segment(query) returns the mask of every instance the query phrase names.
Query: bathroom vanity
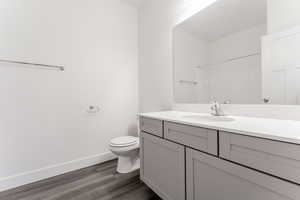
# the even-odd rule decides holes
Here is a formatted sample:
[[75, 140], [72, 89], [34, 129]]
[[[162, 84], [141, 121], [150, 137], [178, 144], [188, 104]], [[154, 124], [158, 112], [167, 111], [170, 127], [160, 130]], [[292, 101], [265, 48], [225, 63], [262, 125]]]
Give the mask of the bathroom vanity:
[[[140, 115], [141, 179], [165, 200], [300, 200], [300, 121], [294, 121], [247, 117], [227, 116], [217, 117], [207, 114], [171, 111], [167, 112], [149, 113]], [[300, 26], [273, 31], [268, 30], [277, 19], [272, 21], [272, 10], [290, 5], [287, 1], [245, 0], [224, 0], [215, 2], [175, 26], [172, 33], [173, 88], [174, 104], [188, 105], [188, 110], [193, 110], [194, 105], [202, 104], [206, 109], [213, 101], [212, 110], [214, 115], [223, 115], [219, 102], [229, 108], [233, 105], [254, 104], [264, 107], [268, 104], [277, 105], [300, 105], [300, 64], [299, 59], [300, 45]], [[248, 116], [268, 116], [258, 109], [257, 115]], [[270, 113], [281, 115], [280, 107]], [[244, 114], [238, 109], [231, 113]], [[281, 13], [284, 18], [284, 13], [276, 11], [273, 14]]]
[[254, 118], [229, 116], [221, 117], [216, 117], [206, 114], [171, 111], [150, 113], [140, 115], [141, 179], [164, 200], [266, 200], [300, 200], [300, 122], [294, 121]]

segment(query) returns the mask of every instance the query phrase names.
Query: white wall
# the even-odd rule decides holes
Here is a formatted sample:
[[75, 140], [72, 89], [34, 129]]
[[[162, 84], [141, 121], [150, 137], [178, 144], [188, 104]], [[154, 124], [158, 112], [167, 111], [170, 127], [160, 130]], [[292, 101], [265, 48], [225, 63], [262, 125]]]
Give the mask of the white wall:
[[208, 44], [204, 41], [202, 41], [190, 33], [179, 27], [174, 29], [173, 36], [173, 43], [174, 77], [174, 98], [176, 102], [181, 103], [192, 103], [199, 102], [198, 98], [204, 97], [203, 93], [199, 94], [197, 93], [199, 84], [195, 85], [190, 83], [180, 82], [181, 80], [188, 81], [196, 82], [198, 78], [197, 73], [197, 67], [207, 64], [208, 60]]
[[[112, 158], [108, 148], [109, 140], [114, 137], [130, 134], [136, 134], [137, 94], [137, 36], [137, 13], [136, 9], [119, 0], [63, 0], [28, 0], [24, 1], [12, 0], [0, 0], [0, 58], [12, 59], [49, 64], [58, 64], [67, 67], [64, 72], [22, 68], [11, 65], [1, 64], [0, 69], [0, 163], [0, 190], [6, 189], [97, 163]], [[96, 105], [100, 107], [100, 112], [96, 114], [89, 114], [85, 111], [89, 105]]]
[[285, 30], [294, 26], [300, 25], [300, 11], [299, 13], [300, 7], [300, 1], [298, 0], [268, 0], [268, 33], [272, 33]]
[[160, 1], [162, 0], [155, 0], [151, 1], [146, 1], [140, 10], [139, 23], [139, 101], [140, 111], [143, 112], [170, 109], [173, 101], [173, 74], [172, 65], [171, 32], [172, 22], [168, 22], [168, 17], [165, 12], [169, 3], [173, 0]]

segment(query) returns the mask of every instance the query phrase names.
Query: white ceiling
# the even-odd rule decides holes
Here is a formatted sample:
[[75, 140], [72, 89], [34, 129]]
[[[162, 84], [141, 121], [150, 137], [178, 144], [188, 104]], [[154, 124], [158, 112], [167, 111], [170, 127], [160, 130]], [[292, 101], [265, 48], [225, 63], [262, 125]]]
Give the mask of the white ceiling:
[[267, 0], [218, 0], [216, 2], [192, 17], [188, 19], [178, 26], [194, 34], [202, 39], [206, 40], [213, 41], [230, 34], [261, 24], [267, 24]]

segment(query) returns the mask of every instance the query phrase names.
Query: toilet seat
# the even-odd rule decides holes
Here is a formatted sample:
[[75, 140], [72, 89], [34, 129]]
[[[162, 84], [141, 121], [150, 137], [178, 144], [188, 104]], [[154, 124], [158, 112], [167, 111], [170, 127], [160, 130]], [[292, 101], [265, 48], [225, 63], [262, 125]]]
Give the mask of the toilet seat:
[[138, 139], [137, 137], [129, 136], [125, 136], [121, 137], [115, 138], [110, 141], [110, 146], [115, 147], [126, 147], [136, 145], [138, 143]]

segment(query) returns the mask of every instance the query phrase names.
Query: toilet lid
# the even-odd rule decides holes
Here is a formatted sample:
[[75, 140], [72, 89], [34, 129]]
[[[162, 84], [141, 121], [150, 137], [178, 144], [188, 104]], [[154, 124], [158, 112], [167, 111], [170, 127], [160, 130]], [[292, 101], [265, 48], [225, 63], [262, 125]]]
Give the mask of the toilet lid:
[[134, 145], [137, 144], [138, 140], [138, 138], [137, 137], [129, 136], [125, 136], [121, 137], [115, 138], [110, 141], [110, 145], [113, 146], [121, 147]]

